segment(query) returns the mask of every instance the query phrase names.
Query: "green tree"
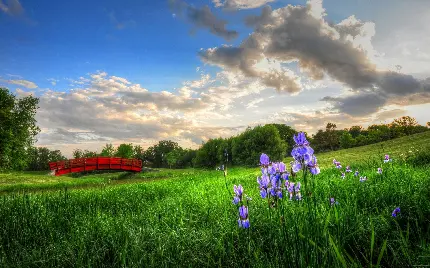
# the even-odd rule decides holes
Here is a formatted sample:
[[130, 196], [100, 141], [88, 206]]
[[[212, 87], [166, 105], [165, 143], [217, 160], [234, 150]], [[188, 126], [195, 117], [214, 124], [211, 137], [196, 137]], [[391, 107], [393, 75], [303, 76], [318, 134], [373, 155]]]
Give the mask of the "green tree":
[[286, 150], [286, 154], [289, 154], [293, 148], [293, 147], [295, 144], [293, 137], [295, 135], [298, 133], [296, 130], [289, 126], [285, 124], [269, 124], [267, 125], [272, 125], [276, 127], [280, 135], [281, 139], [285, 142], [286, 142], [287, 146]]
[[143, 158], [144, 150], [140, 145], [136, 145], [135, 147], [134, 145], [133, 152], [133, 158], [137, 159], [141, 159], [142, 160]]
[[343, 133], [340, 138], [340, 144], [341, 148], [350, 148], [354, 146], [355, 146], [356, 141], [352, 136], [352, 134], [346, 131]]
[[84, 156], [84, 152], [80, 149], [75, 149], [72, 153], [74, 159], [83, 158]]
[[363, 128], [362, 127], [357, 125], [358, 126], [353, 126], [348, 129], [350, 130], [348, 130], [350, 134], [351, 134], [353, 138], [355, 138], [361, 134], [363, 130]]
[[11, 94], [7, 88], [0, 88], [0, 169], [6, 169], [22, 170], [28, 165], [29, 157], [29, 150], [36, 141], [35, 137], [40, 131], [39, 127], [37, 127], [35, 117], [38, 108], [39, 99], [32, 96], [17, 99], [15, 95]]
[[127, 158], [133, 158], [134, 153], [134, 149], [132, 144], [120, 144], [117, 149], [116, 148], [115, 155], [116, 157]]
[[114, 156], [115, 152], [115, 149], [113, 145], [111, 144], [106, 144], [103, 148], [100, 154], [100, 156], [109, 157], [110, 157]]
[[176, 149], [180, 148], [178, 144], [175, 142], [168, 140], [162, 140], [157, 144], [148, 148], [143, 154], [143, 159], [145, 163], [145, 164], [149, 164], [153, 167], [168, 167], [167, 159], [166, 158], [167, 154]]
[[282, 161], [286, 151], [286, 143], [281, 138], [279, 132], [275, 126], [271, 125], [266, 125], [264, 126], [258, 126], [253, 129], [249, 128], [243, 133], [234, 139], [232, 143], [232, 151], [233, 163], [239, 165], [255, 166], [258, 165], [261, 153], [266, 153], [270, 157], [272, 161]]
[[83, 153], [82, 157], [87, 158], [97, 157], [98, 156], [97, 152], [89, 151], [90, 150], [85, 150]]

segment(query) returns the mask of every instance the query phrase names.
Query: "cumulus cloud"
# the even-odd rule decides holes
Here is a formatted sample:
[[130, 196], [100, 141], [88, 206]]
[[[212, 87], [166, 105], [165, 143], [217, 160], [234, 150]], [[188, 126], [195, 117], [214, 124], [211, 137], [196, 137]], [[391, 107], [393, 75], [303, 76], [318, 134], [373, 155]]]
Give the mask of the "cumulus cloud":
[[234, 39], [238, 36], [238, 32], [234, 30], [230, 30], [226, 29], [227, 22], [223, 20], [216, 17], [207, 5], [201, 8], [197, 8], [190, 5], [180, 0], [169, 0], [170, 6], [172, 10], [178, 15], [182, 16], [185, 10], [185, 15], [188, 21], [198, 28], [203, 28], [208, 29], [211, 33], [221, 37], [228, 41]]
[[[409, 75], [391, 71], [378, 70], [370, 60], [368, 56], [373, 50], [369, 39], [374, 35], [374, 24], [360, 21], [353, 16], [335, 25], [324, 20], [325, 12], [321, 1], [313, 0], [305, 6], [288, 6], [274, 10], [269, 6], [264, 7], [259, 16], [251, 16], [246, 19], [246, 25], [254, 27], [254, 32], [237, 47], [231, 46], [225, 46], [199, 51], [200, 58], [206, 63], [241, 72], [249, 77], [259, 77], [264, 85], [293, 93], [300, 91], [301, 86], [293, 79], [286, 79], [282, 76], [269, 75], [256, 71], [255, 66], [258, 61], [265, 58], [277, 60], [282, 63], [297, 61], [300, 69], [313, 79], [323, 79], [326, 74], [350, 89], [355, 93], [344, 96], [323, 98], [332, 104], [339, 112], [354, 115], [363, 115], [376, 112], [391, 99], [401, 96], [407, 96], [428, 91], [427, 84]], [[275, 78], [268, 81], [267, 77]]]
[[7, 14], [11, 15], [12, 16], [18, 16], [23, 14], [24, 12], [24, 10], [19, 0], [5, 0], [5, 2], [2, 1], [4, 0], [0, 0], [0, 10]]
[[32, 89], [34, 89], [38, 87], [35, 83], [27, 80], [1, 80], [4, 82], [9, 84], [13, 84], [21, 86]]
[[274, 0], [223, 0], [225, 1], [219, 0], [213, 0], [212, 2], [214, 3], [215, 7], [222, 7], [227, 10], [244, 9], [251, 9], [260, 7], [267, 4], [276, 1]]

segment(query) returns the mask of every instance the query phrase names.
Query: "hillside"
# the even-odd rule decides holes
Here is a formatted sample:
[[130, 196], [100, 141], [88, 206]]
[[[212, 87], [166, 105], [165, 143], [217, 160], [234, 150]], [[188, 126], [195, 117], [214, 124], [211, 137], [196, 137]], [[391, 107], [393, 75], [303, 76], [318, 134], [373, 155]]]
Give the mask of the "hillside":
[[[333, 158], [341, 162], [350, 164], [355, 163], [362, 162], [366, 160], [377, 158], [379, 159], [383, 158], [385, 154], [389, 154], [392, 157], [397, 158], [401, 157], [403, 158], [412, 153], [418, 151], [426, 151], [430, 150], [430, 131], [420, 133], [391, 140], [369, 145], [323, 153], [316, 153], [320, 167], [327, 167], [332, 165]], [[292, 162], [292, 158], [287, 158], [286, 163]]]

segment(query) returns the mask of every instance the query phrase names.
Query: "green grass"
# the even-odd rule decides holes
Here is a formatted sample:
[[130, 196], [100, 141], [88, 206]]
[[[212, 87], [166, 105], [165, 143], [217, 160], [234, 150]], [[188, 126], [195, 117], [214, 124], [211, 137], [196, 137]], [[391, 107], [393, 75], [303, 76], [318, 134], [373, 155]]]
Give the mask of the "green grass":
[[[430, 136], [419, 134], [415, 139], [391, 141], [383, 152], [378, 145], [317, 155], [325, 168], [314, 179], [314, 187], [311, 201], [285, 201], [277, 208], [268, 209], [267, 200], [260, 198], [256, 178], [260, 169], [233, 168], [228, 170], [227, 189], [221, 172], [214, 171], [192, 170], [165, 170], [138, 174], [128, 177], [119, 173], [90, 175], [78, 178], [63, 177], [72, 182], [94, 178], [122, 180], [127, 183], [93, 188], [20, 194], [13, 192], [0, 196], [0, 267], [179, 267], [378, 267], [406, 267], [430, 264], [430, 167], [423, 162], [405, 161], [399, 155], [407, 148], [414, 146], [422, 151], [408, 153], [408, 159], [424, 154]], [[247, 230], [237, 228], [237, 207], [231, 203], [233, 184], [242, 184], [250, 198], [249, 209], [251, 228]], [[351, 163], [353, 169], [368, 177], [368, 182], [361, 183], [351, 173], [342, 181], [339, 170], [332, 167], [333, 156], [345, 165]], [[16, 180], [24, 185], [45, 183], [36, 180], [44, 174], [22, 174], [22, 178]], [[385, 164], [381, 163], [384, 152], [392, 154], [395, 161]], [[391, 217], [391, 213], [399, 205], [402, 213], [396, 218]], [[335, 197], [339, 204], [331, 207], [329, 197]], [[382, 175], [376, 174], [376, 169], [381, 166], [385, 169]]]

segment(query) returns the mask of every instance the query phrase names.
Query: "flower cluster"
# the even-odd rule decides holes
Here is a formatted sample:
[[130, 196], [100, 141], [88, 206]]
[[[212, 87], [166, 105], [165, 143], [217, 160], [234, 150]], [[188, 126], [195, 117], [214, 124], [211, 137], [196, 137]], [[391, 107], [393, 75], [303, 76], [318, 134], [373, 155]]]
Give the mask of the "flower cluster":
[[[234, 185], [234, 193], [235, 195], [233, 199], [233, 204], [237, 205], [241, 205], [239, 207], [239, 215], [238, 224], [240, 228], [249, 228], [250, 224], [248, 214], [248, 206], [246, 206], [245, 207], [243, 198], [244, 196], [244, 190], [241, 184], [238, 186]], [[248, 201], [250, 198], [246, 197]]]
[[392, 161], [392, 158], [391, 160], [388, 154], [386, 154], [384, 159], [384, 163], [386, 163]]
[[397, 217], [398, 213], [400, 213], [400, 208], [398, 207], [394, 209], [392, 213], [392, 217]]
[[285, 183], [285, 187], [288, 191], [289, 192], [289, 196], [290, 200], [292, 200], [294, 196], [296, 200], [300, 200], [302, 199], [300, 191], [301, 186], [300, 182], [296, 182], [298, 183], [296, 184], [292, 182], [286, 181]]
[[295, 145], [291, 153], [291, 154], [295, 161], [293, 161], [292, 166], [292, 170], [295, 174], [301, 170], [305, 170], [307, 169], [314, 175], [320, 174], [320, 170], [317, 164], [317, 158], [313, 155], [314, 151], [310, 146], [309, 142], [308, 142], [304, 133], [301, 132], [293, 137], [296, 144]]
[[383, 172], [382, 168], [378, 168], [377, 172], [378, 174], [382, 174], [382, 170]]
[[367, 180], [367, 177], [366, 176], [362, 177], [364, 176], [360, 176], [360, 180], [358, 181], [363, 182]]
[[340, 203], [334, 199], [336, 198], [331, 197], [330, 200], [330, 202], [331, 206], [335, 205], [336, 203], [336, 205]]
[[262, 177], [257, 177], [257, 181], [259, 185], [260, 193], [262, 198], [266, 198], [282, 199], [284, 190], [285, 190], [282, 186], [284, 181], [286, 184], [289, 180], [289, 174], [286, 169], [286, 165], [282, 162], [277, 162], [271, 163], [269, 157], [263, 153], [260, 158]]
[[342, 168], [341, 163], [335, 159], [333, 159], [333, 163], [337, 169], [338, 169]]

